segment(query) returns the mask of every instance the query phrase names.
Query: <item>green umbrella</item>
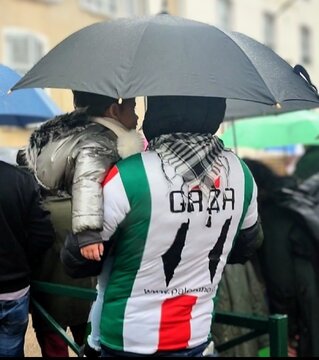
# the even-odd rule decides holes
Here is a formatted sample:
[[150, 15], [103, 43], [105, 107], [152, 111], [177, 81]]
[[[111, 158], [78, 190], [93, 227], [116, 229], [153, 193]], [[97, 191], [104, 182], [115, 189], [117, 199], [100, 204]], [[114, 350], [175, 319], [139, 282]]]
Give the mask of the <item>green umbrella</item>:
[[272, 147], [301, 144], [305, 145], [312, 144], [319, 144], [319, 112], [315, 110], [303, 110], [279, 115], [263, 116], [237, 120], [232, 123], [224, 132], [220, 137], [226, 146], [232, 148], [243, 147], [259, 149]]

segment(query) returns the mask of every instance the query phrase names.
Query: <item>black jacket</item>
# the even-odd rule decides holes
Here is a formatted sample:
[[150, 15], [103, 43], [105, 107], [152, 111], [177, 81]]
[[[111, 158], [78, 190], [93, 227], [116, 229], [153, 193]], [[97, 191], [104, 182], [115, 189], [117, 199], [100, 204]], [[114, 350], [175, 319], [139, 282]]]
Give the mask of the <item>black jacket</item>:
[[38, 186], [31, 174], [10, 164], [0, 161], [0, 293], [4, 293], [17, 291], [25, 287], [30, 284], [31, 272], [40, 261], [44, 252], [53, 244], [54, 238], [54, 231], [49, 216], [49, 212], [43, 209]]
[[255, 254], [257, 249], [262, 245], [264, 238], [263, 229], [260, 222], [260, 219], [258, 218], [257, 222], [249, 228], [241, 230], [239, 232], [232, 249], [227, 260], [227, 264], [245, 264], [248, 260], [252, 259]]

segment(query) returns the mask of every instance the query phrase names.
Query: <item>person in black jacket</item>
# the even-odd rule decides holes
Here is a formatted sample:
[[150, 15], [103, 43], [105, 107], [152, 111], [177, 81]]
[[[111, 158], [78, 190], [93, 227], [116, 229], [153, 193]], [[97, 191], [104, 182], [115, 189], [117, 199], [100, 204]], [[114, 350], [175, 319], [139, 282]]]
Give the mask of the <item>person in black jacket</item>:
[[49, 216], [49, 212], [43, 208], [38, 186], [31, 174], [10, 164], [0, 161], [0, 283], [0, 357], [24, 357], [24, 340], [28, 322], [30, 292], [29, 291], [32, 272], [39, 264], [46, 250], [53, 244], [54, 236], [54, 231]]
[[[264, 241], [262, 245], [257, 251], [261, 273], [265, 282], [270, 314], [288, 314], [288, 352], [289, 356], [306, 357], [319, 357], [318, 335], [319, 331], [319, 290], [318, 253], [316, 232], [309, 225], [317, 217], [314, 211], [317, 202], [315, 197], [316, 189], [311, 186], [307, 192], [306, 180], [303, 189], [298, 183], [298, 179], [293, 176], [281, 176], [277, 174], [269, 167], [260, 161], [249, 159], [244, 159], [253, 174], [259, 190], [258, 195], [258, 204], [261, 221], [264, 231]], [[319, 181], [314, 178], [313, 181], [315, 186]]]

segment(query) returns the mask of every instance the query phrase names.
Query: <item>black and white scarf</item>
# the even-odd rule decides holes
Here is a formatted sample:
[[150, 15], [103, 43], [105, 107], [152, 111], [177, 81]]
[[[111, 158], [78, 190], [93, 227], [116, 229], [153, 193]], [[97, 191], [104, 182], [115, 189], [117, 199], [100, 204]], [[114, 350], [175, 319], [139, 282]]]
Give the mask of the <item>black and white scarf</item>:
[[[176, 133], [159, 136], [149, 142], [148, 149], [156, 152], [159, 156], [162, 162], [164, 171], [164, 165], [169, 163], [174, 169], [176, 174], [180, 175], [190, 188], [198, 185], [205, 195], [209, 197], [210, 191], [215, 182], [216, 178], [220, 175], [221, 168], [225, 168], [225, 162], [222, 161], [223, 158], [222, 153], [224, 149], [224, 145], [221, 139], [212, 134]], [[227, 161], [226, 173], [228, 176], [229, 168]]]

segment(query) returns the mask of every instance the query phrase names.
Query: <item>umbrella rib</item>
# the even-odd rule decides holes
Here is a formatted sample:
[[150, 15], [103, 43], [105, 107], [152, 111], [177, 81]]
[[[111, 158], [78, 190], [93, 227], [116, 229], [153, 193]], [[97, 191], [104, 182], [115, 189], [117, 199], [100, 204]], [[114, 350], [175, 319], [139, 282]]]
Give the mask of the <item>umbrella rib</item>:
[[231, 33], [228, 33], [224, 32], [225, 35], [229, 37], [229, 38], [240, 50], [246, 57], [248, 60], [252, 65], [258, 76], [262, 81], [265, 85], [269, 93], [273, 99], [274, 103], [274, 105], [279, 103], [275, 98], [273, 94], [268, 87], [265, 81], [261, 75], [260, 74], [255, 65], [238, 43], [232, 38]]

